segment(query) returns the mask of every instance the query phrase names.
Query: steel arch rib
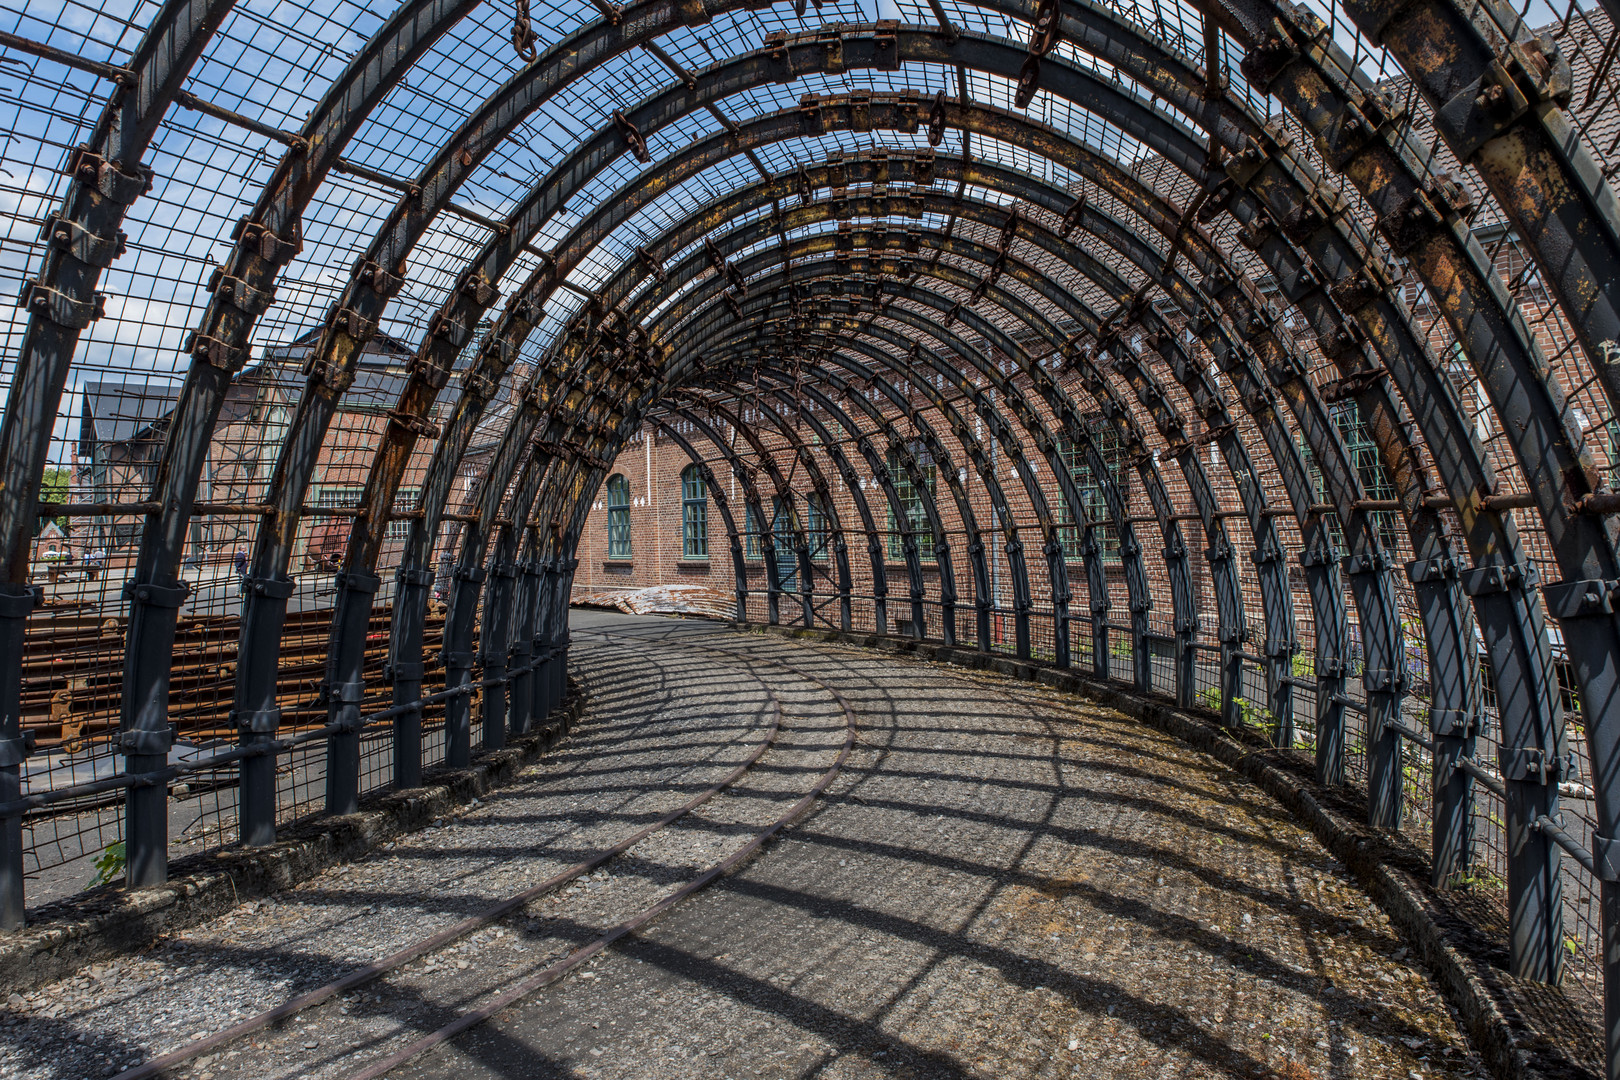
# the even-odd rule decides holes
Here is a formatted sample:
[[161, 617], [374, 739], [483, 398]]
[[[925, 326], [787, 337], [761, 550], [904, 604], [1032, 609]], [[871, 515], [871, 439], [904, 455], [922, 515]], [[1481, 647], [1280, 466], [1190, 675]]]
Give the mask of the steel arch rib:
[[[21, 725], [21, 681], [27, 618], [40, 596], [28, 583], [30, 556], [51, 435], [81, 331], [101, 314], [97, 288], [103, 270], [124, 253], [125, 236], [119, 228], [132, 204], [152, 186], [151, 170], [141, 163], [174, 98], [235, 0], [166, 0], [138, 45], [129, 64], [127, 81], [113, 90], [88, 143], [70, 154], [69, 181], [58, 208], [45, 222], [46, 246], [38, 273], [25, 281], [20, 305], [28, 310], [0, 428], [0, 612], [0, 788], [0, 802], [14, 802], [21, 794], [20, 764], [30, 749]], [[17, 929], [24, 922], [23, 844], [21, 818], [0, 820], [0, 930]], [[150, 760], [167, 758], [166, 726], [159, 729], [126, 712], [120, 729], [148, 729], [144, 744], [128, 744]], [[165, 812], [161, 793], [134, 793], [145, 821]], [[145, 843], [140, 863], [130, 862], [130, 881], [150, 878], [152, 854]]]

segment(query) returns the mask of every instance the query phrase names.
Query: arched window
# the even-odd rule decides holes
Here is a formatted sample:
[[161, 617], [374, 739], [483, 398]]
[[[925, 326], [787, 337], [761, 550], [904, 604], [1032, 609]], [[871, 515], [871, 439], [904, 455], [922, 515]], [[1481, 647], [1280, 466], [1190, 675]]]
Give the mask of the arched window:
[[616, 474], [607, 481], [607, 508], [608, 558], [631, 558], [632, 552], [629, 482], [623, 474]]
[[708, 558], [707, 517], [707, 497], [705, 480], [698, 465], [692, 463], [681, 473], [682, 496], [683, 558], [698, 559]]

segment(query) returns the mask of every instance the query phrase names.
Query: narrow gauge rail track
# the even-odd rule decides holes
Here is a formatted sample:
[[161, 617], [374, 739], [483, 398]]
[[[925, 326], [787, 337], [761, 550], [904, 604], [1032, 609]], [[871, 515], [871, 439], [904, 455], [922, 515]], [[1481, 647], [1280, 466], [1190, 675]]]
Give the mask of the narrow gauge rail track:
[[[783, 708], [775, 689], [766, 686], [773, 713], [771, 728], [747, 758], [721, 780], [657, 820], [586, 859], [479, 912], [354, 971], [202, 1039], [118, 1073], [112, 1080], [147, 1080], [194, 1059], [220, 1050], [246, 1037], [285, 1022], [312, 1007], [377, 980], [524, 909], [530, 903], [594, 871], [707, 802], [740, 780], [773, 746], [782, 726]], [[527, 996], [558, 981], [630, 933], [636, 931], [749, 859], [778, 833], [803, 815], [827, 790], [845, 765], [856, 740], [856, 714], [844, 695], [824, 681], [786, 662], [757, 654], [683, 641], [680, 646], [759, 662], [788, 671], [821, 688], [838, 703], [845, 720], [844, 740], [833, 761], [807, 792], [785, 812], [754, 832], [747, 842], [693, 878], [634, 915], [615, 924], [587, 944], [509, 986], [447, 1024], [351, 1074], [345, 1080], [373, 1080], [469, 1030]], [[646, 637], [593, 630], [574, 635], [650, 643]]]

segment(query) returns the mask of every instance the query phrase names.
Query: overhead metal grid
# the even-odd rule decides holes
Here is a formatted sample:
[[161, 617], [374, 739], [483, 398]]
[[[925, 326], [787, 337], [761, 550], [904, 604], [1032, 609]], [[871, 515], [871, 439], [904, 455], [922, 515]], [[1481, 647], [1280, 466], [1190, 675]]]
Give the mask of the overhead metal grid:
[[382, 15], [365, 6], [172, 0], [138, 5], [0, 6], [0, 97], [11, 134], [0, 151], [1, 285], [15, 295], [0, 362], [9, 392], [0, 432], [0, 921], [12, 929], [122, 844], [129, 887], [158, 884], [183, 854], [272, 840], [286, 821], [336, 811], [522, 732], [560, 701], [580, 537], [617, 455], [649, 438], [671, 440], [701, 465], [727, 537], [739, 619], [913, 634], [1088, 671], [1262, 732], [1314, 760], [1319, 779], [1364, 793], [1370, 823], [1423, 837], [1437, 889], [1468, 889], [1504, 927], [1515, 976], [1558, 983], [1601, 1016], [1611, 1076], [1619, 1078], [1620, 914], [1620, 625], [1616, 625], [1620, 217], [1610, 180], [1620, 165], [1619, 42], [1608, 6], [1551, 11], [1456, 3], [1014, 0], [856, 5], [691, 0], [552, 4], [411, 0]]

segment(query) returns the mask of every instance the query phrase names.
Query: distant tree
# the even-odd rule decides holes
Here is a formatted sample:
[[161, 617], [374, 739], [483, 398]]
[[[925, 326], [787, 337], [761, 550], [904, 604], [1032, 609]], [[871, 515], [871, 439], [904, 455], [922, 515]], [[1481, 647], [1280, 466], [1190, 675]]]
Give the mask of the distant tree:
[[[45, 469], [41, 486], [40, 501], [48, 503], [63, 503], [68, 502], [70, 478], [69, 470], [62, 468]], [[68, 520], [64, 515], [53, 518], [41, 516], [38, 520], [36, 528], [36, 535], [44, 529], [48, 523], [54, 520], [57, 525], [65, 531], [68, 527]]]

